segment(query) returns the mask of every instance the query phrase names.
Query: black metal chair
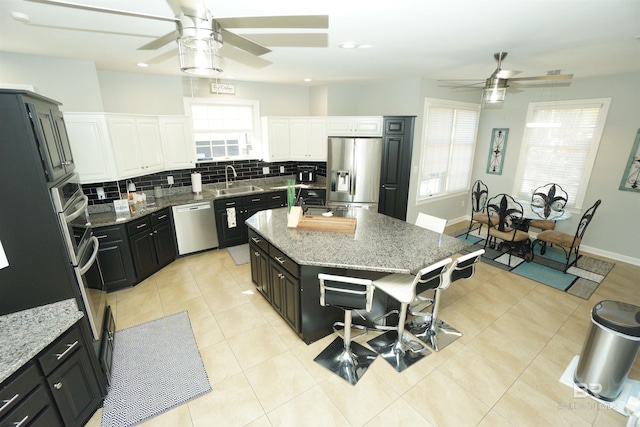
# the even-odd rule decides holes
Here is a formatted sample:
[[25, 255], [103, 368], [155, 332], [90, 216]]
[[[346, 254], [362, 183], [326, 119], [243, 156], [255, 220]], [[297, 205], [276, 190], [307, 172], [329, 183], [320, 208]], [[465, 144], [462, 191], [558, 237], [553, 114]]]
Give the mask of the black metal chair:
[[[334, 330], [339, 336], [313, 360], [315, 361], [353, 385], [357, 383], [377, 356], [375, 352], [356, 342], [352, 342], [352, 339], [367, 333], [366, 326], [352, 324], [352, 310], [363, 310], [367, 312], [371, 310], [373, 299], [374, 287], [371, 280], [326, 274], [318, 274], [320, 286], [320, 305], [325, 306], [333, 306], [343, 309], [345, 313], [344, 322], [335, 322], [333, 326]], [[364, 332], [352, 337], [352, 328], [364, 330]], [[343, 327], [342, 336], [336, 327]]]
[[[488, 245], [493, 248], [497, 246], [498, 251], [508, 250], [509, 257], [508, 264], [511, 265], [512, 253], [515, 252], [521, 257], [526, 259], [532, 257], [530, 249], [531, 245], [528, 232], [522, 230], [518, 228], [523, 222], [523, 209], [521, 204], [516, 201], [513, 197], [507, 194], [500, 194], [487, 201], [487, 210], [489, 221], [488, 237], [485, 241], [484, 250]], [[502, 241], [497, 245], [497, 239]]]
[[531, 204], [532, 210], [540, 216], [540, 219], [534, 219], [530, 220], [528, 225], [542, 230], [551, 230], [555, 229], [556, 221], [548, 218], [558, 215], [562, 213], [568, 201], [568, 195], [559, 184], [549, 183], [536, 189], [532, 195]]
[[417, 338], [429, 345], [433, 350], [438, 351], [450, 344], [463, 334], [442, 320], [439, 316], [439, 309], [441, 292], [445, 290], [455, 281], [472, 277], [475, 272], [475, 266], [485, 252], [484, 248], [474, 252], [458, 257], [447, 270], [444, 278], [434, 290], [433, 304], [431, 312], [417, 313], [411, 313], [418, 316], [406, 325], [410, 332]]
[[430, 353], [427, 348], [408, 334], [405, 330], [405, 325], [409, 304], [416, 299], [416, 290], [419, 284], [423, 283], [432, 289], [436, 288], [441, 282], [447, 266], [452, 262], [450, 257], [422, 269], [415, 275], [397, 273], [386, 276], [373, 282], [375, 287], [400, 302], [400, 310], [394, 310], [376, 319], [376, 322], [392, 314], [398, 314], [398, 325], [390, 327], [384, 326], [377, 328], [389, 330], [383, 334], [367, 342], [379, 354], [399, 372], [407, 368]]
[[[597, 200], [582, 216], [574, 235], [572, 235], [555, 230], [546, 230], [539, 233], [532, 245], [532, 252], [536, 244], [542, 245], [540, 253], [544, 254], [546, 250], [546, 245], [555, 246], [559, 247], [564, 251], [566, 258], [566, 262], [564, 272], [566, 273], [570, 266], [575, 264], [577, 267], [577, 261], [579, 257], [579, 248], [587, 228], [594, 216], [598, 207], [601, 203], [601, 200]], [[571, 262], [571, 256], [575, 253], [575, 259]]]
[[488, 197], [488, 187], [480, 180], [476, 180], [473, 185], [471, 193], [471, 198], [472, 216], [465, 238], [467, 238], [474, 224], [481, 224], [476, 229], [480, 232], [483, 224], [489, 226], [488, 214], [486, 210], [486, 205]]

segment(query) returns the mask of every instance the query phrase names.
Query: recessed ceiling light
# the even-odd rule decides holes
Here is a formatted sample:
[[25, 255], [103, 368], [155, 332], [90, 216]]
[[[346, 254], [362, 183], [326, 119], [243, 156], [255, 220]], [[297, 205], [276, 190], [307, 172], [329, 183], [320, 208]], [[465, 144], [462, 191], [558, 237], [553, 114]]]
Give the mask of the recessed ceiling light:
[[17, 21], [25, 23], [29, 23], [30, 22], [30, 18], [29, 15], [25, 14], [26, 13], [12, 11], [11, 14], [12, 18]]
[[309, 82], [314, 81], [310, 78], [306, 78], [305, 77], [304, 82]]
[[142, 68], [150, 66], [149, 65], [149, 64], [141, 62], [136, 64], [138, 67], [142, 67]]
[[353, 42], [345, 42], [341, 44], [338, 46], [344, 49], [354, 49], [359, 47], [359, 45]]

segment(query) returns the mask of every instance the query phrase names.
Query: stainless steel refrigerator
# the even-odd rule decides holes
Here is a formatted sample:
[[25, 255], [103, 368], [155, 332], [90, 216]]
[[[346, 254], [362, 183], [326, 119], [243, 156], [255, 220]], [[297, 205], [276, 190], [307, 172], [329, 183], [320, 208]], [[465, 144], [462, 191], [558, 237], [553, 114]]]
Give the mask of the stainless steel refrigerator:
[[379, 199], [382, 150], [383, 143], [382, 138], [350, 138], [338, 137], [328, 139], [328, 154], [327, 171], [329, 175], [327, 182], [327, 205], [332, 206], [346, 205], [353, 206], [359, 206], [376, 210]]

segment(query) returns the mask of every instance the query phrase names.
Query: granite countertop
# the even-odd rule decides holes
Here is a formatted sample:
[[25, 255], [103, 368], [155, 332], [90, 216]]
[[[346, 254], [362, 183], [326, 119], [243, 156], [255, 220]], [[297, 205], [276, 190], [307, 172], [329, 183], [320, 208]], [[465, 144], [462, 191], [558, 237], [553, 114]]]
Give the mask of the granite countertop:
[[437, 233], [370, 210], [359, 208], [349, 210], [347, 216], [357, 218], [356, 230], [354, 234], [314, 231], [304, 231], [287, 227], [287, 208], [259, 211], [247, 220], [248, 226], [259, 234], [298, 264], [314, 266], [396, 273], [415, 273], [425, 267], [459, 252], [471, 244], [449, 236]]
[[[238, 197], [281, 190], [286, 190], [286, 181], [294, 177], [277, 177], [269, 178], [234, 181], [229, 188], [251, 185], [264, 189], [261, 191], [254, 191], [237, 194], [221, 194], [216, 191], [226, 188], [224, 183], [208, 184], [203, 185], [201, 194], [191, 193], [191, 186], [180, 187], [173, 189], [163, 189], [164, 196], [159, 198], [152, 197], [152, 192], [147, 193], [147, 203], [136, 204], [136, 213], [117, 216], [113, 209], [113, 204], [93, 206], [89, 210], [90, 221], [93, 227], [98, 227], [124, 223], [149, 214], [164, 208], [202, 201], [209, 201], [218, 199]], [[296, 184], [296, 188], [319, 189], [325, 189], [325, 177], [319, 177], [317, 182], [301, 184]], [[106, 208], [104, 212], [98, 211], [102, 207]]]
[[23, 366], [83, 317], [83, 313], [79, 310], [75, 299], [68, 299], [58, 302], [1, 316], [0, 317], [0, 382], [2, 382]]

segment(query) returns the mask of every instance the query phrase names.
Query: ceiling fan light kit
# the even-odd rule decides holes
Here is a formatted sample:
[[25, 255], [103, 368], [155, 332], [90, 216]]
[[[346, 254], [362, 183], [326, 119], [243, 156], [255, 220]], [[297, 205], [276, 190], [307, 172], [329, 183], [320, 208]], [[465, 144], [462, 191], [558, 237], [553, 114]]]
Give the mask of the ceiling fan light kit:
[[[178, 36], [177, 40], [179, 52], [180, 69], [185, 73], [201, 76], [210, 76], [217, 75], [223, 72], [222, 65], [222, 59], [219, 54], [219, 48], [222, 47], [222, 41], [221, 28], [214, 20], [210, 21], [194, 17], [182, 15], [178, 24]], [[211, 27], [209, 27], [209, 22], [211, 22]]]

